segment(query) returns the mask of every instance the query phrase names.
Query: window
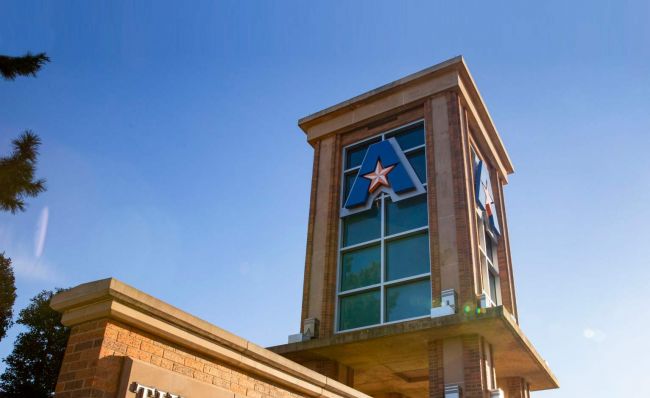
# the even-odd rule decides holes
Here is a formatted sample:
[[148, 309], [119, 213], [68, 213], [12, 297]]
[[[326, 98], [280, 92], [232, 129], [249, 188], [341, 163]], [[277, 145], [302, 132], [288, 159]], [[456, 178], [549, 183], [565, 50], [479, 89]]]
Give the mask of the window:
[[[477, 203], [476, 214], [479, 249], [479, 255], [481, 279], [484, 292], [493, 306], [500, 305], [501, 301], [497, 251], [499, 237], [492, 229], [488, 214]], [[474, 178], [479, 178], [476, 174], [476, 167], [481, 160], [473, 149], [472, 151], [474, 166]]]
[[[376, 197], [370, 209], [342, 217], [340, 231], [339, 269], [337, 287], [337, 323], [339, 331], [360, 328], [430, 315], [431, 304], [430, 269], [427, 197], [426, 193], [394, 202], [389, 195], [382, 193]], [[417, 176], [426, 188], [426, 167], [424, 126], [419, 122], [409, 126], [385, 133], [344, 149], [344, 168], [342, 182], [342, 204], [348, 196], [368, 148], [371, 144], [394, 137]]]

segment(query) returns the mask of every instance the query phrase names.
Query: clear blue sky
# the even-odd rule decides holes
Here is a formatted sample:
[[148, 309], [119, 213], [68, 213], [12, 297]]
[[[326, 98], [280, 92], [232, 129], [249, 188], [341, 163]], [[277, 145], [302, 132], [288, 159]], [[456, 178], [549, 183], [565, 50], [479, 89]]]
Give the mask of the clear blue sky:
[[[464, 54], [517, 169], [505, 190], [521, 325], [559, 377], [563, 388], [537, 397], [591, 397], [638, 396], [641, 380], [647, 380], [650, 320], [648, 311], [650, 218], [650, 2], [641, 1], [452, 2], [459, 6], [429, 1], [390, 2], [376, 1], [202, 2], [4, 2], [0, 38], [0, 54], [46, 51], [53, 59], [37, 77], [0, 83], [0, 154], [9, 152], [10, 140], [29, 127], [43, 139], [38, 175], [48, 179], [48, 191], [31, 202], [26, 213], [0, 216], [0, 249], [15, 259], [19, 309], [38, 291], [113, 276], [261, 345], [278, 345], [299, 328], [312, 150], [296, 124], [297, 118], [459, 54]], [[0, 358], [9, 353], [17, 328], [0, 345]]]

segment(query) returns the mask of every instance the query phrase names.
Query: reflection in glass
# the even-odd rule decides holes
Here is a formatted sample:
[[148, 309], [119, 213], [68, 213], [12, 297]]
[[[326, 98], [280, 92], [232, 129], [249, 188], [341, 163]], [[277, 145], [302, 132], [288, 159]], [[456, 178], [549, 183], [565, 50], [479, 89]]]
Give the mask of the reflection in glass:
[[427, 208], [426, 193], [416, 197], [402, 200], [398, 202], [393, 202], [389, 199], [386, 199], [386, 234], [390, 235], [424, 226], [427, 225]]
[[379, 209], [379, 202], [375, 202], [371, 209], [345, 217], [343, 220], [343, 247], [348, 246], [367, 241], [379, 238], [381, 233], [381, 219]]
[[378, 324], [380, 321], [380, 294], [379, 290], [374, 290], [367, 292], [348, 296], [340, 298], [339, 313], [339, 330], [343, 330]]
[[355, 167], [360, 166], [365, 156], [367, 150], [369, 146], [373, 143], [380, 141], [380, 138], [377, 138], [358, 146], [346, 150], [346, 157], [345, 168], [346, 170]]
[[490, 291], [490, 296], [492, 300], [495, 304], [498, 303], [497, 286], [497, 276], [491, 271], [488, 272]]
[[419, 146], [424, 144], [424, 127], [421, 125], [416, 128], [399, 133], [394, 136], [398, 142], [403, 151], [414, 147]]
[[425, 153], [423, 148], [422, 150], [418, 150], [408, 154], [407, 158], [417, 175], [421, 183], [426, 183], [426, 166]]
[[494, 243], [491, 237], [486, 235], [485, 239], [486, 247], [486, 253], [489, 259], [494, 263]]
[[392, 321], [416, 317], [426, 315], [430, 312], [431, 304], [431, 288], [428, 280], [427, 280], [386, 288], [386, 315], [387, 321]]
[[344, 180], [345, 178], [345, 183], [343, 201], [347, 200], [353, 184], [355, 180], [358, 173], [358, 171], [356, 171], [345, 174]]
[[380, 282], [380, 246], [377, 245], [369, 247], [355, 250], [344, 253], [341, 258], [341, 273], [340, 290], [344, 291], [375, 284]]
[[390, 241], [386, 243], [386, 280], [394, 280], [416, 275], [427, 273], [429, 272], [429, 246], [428, 233], [423, 233]]

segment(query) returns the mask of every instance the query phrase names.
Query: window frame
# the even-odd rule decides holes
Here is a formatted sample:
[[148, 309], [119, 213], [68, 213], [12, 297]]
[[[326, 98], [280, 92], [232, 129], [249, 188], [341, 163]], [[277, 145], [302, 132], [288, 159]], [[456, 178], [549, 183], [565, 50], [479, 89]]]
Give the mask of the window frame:
[[[500, 275], [498, 265], [499, 261], [498, 256], [498, 252], [499, 240], [491, 229], [489, 221], [487, 217], [486, 211], [482, 209], [476, 200], [477, 193], [474, 192], [474, 196], [476, 219], [476, 230], [479, 261], [479, 269], [482, 292], [490, 302], [491, 306], [498, 306], [502, 304]], [[479, 153], [473, 145], [470, 150], [472, 169], [472, 174], [474, 190], [476, 190], [476, 180], [475, 157], [483, 162], [486, 168], [488, 163], [479, 155]], [[488, 238], [491, 242], [492, 246], [492, 258], [487, 254], [487, 242]], [[495, 280], [495, 291], [493, 297], [490, 279], [491, 274]], [[492, 173], [490, 173], [490, 180], [492, 183]]]
[[[419, 234], [426, 234], [429, 238], [428, 186], [427, 182], [428, 172], [425, 167], [425, 177], [422, 185], [425, 189], [424, 195], [427, 208], [427, 220], [424, 226], [398, 232], [391, 235], [386, 235], [386, 199], [390, 200], [390, 195], [382, 192], [374, 199], [375, 203], [379, 202], [380, 210], [380, 237], [348, 246], [343, 246], [344, 217], [338, 214], [338, 228], [337, 263], [334, 318], [334, 334], [344, 333], [429, 317], [430, 314], [391, 321], [385, 321], [388, 317], [386, 305], [386, 290], [392, 287], [427, 280], [431, 283], [431, 245], [427, 241], [427, 248], [429, 256], [429, 263], [428, 272], [388, 281], [386, 277], [386, 257], [387, 243], [396, 240]], [[342, 261], [343, 254], [352, 250], [372, 246], [377, 244], [380, 246], [380, 282], [378, 283], [358, 288], [341, 291]], [[379, 323], [341, 330], [340, 326], [340, 298], [379, 289], [380, 297], [380, 310]], [[407, 159], [409, 154], [420, 151], [424, 152], [425, 164], [428, 155], [426, 149], [427, 142], [425, 120], [421, 118], [347, 145], [340, 149], [342, 154], [340, 179], [340, 202], [339, 213], [346, 198], [346, 176], [359, 170], [362, 165], [346, 168], [347, 151], [367, 143], [383, 141], [415, 126], [421, 125], [424, 132], [424, 143], [402, 151]]]

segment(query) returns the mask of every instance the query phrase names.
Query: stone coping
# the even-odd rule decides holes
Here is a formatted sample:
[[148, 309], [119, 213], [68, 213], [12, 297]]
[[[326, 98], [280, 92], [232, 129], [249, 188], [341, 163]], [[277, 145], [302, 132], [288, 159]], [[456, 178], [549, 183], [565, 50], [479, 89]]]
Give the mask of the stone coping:
[[423, 362], [427, 354], [426, 341], [476, 334], [483, 335], [493, 346], [495, 363], [499, 377], [524, 377], [531, 385], [531, 390], [541, 390], [559, 388], [559, 383], [549, 366], [525, 335], [510, 313], [502, 305], [482, 310], [480, 314], [469, 314], [459, 313], [447, 316], [432, 318], [426, 318], [346, 332], [337, 333], [330, 337], [269, 347], [270, 350], [296, 360], [308, 360], [312, 358], [329, 358], [345, 364], [354, 363], [357, 368], [381, 366], [394, 369], [393, 359], [398, 358], [401, 365], [409, 361], [415, 363]]
[[415, 103], [427, 97], [451, 88], [459, 88], [468, 103], [470, 109], [478, 121], [480, 130], [489, 137], [489, 144], [498, 156], [499, 166], [504, 170], [504, 177], [514, 172], [514, 167], [488, 110], [463, 57], [460, 55], [384, 85], [300, 119], [298, 123], [302, 130], [307, 134], [309, 143], [325, 136], [369, 120], [387, 111]]
[[83, 284], [55, 295], [50, 304], [53, 309], [63, 314], [62, 323], [67, 326], [72, 326], [98, 319], [114, 319], [191, 350], [223, 361], [250, 372], [311, 396], [318, 396], [354, 398], [370, 398], [366, 394], [320, 374], [179, 309], [122, 282], [113, 278], [109, 278]]

